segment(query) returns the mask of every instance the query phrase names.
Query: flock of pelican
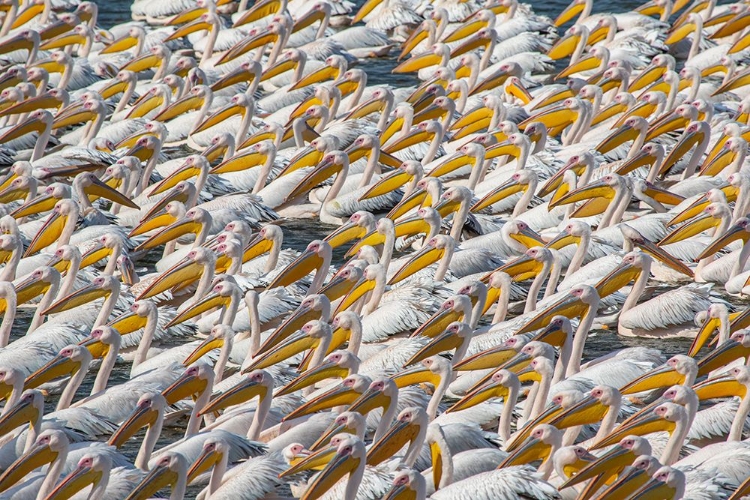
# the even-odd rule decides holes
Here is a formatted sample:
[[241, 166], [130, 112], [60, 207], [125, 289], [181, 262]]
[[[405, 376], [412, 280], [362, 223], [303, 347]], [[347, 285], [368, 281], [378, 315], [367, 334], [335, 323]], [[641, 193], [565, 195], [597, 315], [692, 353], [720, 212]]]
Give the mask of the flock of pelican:
[[[554, 21], [513, 0], [368, 0], [358, 8], [343, 0], [135, 0], [132, 22], [101, 29], [96, 3], [61, 0], [0, 0], [0, 261], [0, 499], [141, 499], [168, 492], [170, 498], [235, 499], [621, 499], [742, 498], [750, 495], [750, 310], [739, 297], [750, 295], [750, 169], [746, 165], [750, 127], [750, 3], [717, 4], [716, 0], [652, 0], [631, 12], [593, 14], [593, 0], [575, 0]], [[395, 59], [393, 84], [372, 85], [365, 70]], [[635, 338], [620, 350], [605, 347], [615, 335]], [[320, 234], [299, 252], [289, 239]]]

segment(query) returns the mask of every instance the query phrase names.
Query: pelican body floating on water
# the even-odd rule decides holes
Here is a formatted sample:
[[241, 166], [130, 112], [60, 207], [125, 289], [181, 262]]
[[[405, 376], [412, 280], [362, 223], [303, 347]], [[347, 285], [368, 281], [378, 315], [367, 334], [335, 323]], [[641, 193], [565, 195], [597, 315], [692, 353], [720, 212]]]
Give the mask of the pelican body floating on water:
[[593, 0], [575, 0], [552, 19], [515, 0], [367, 0], [362, 4], [333, 0], [134, 0], [131, 21], [106, 28], [99, 23], [108, 6], [80, 0], [4, 1], [0, 12], [0, 498], [49, 500], [150, 498], [356, 500], [639, 499], [750, 498], [750, 162], [750, 7], [743, 2], [651, 0], [631, 11], [602, 12]]

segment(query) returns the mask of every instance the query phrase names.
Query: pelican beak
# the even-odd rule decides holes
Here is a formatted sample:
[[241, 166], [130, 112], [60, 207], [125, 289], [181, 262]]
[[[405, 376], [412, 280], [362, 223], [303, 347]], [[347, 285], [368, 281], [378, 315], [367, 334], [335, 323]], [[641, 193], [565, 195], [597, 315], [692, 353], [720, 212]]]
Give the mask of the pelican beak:
[[49, 500], [61, 500], [70, 498], [87, 486], [99, 483], [102, 478], [102, 471], [97, 471], [90, 467], [79, 465], [75, 469], [62, 480], [47, 497]]
[[593, 70], [598, 68], [600, 64], [600, 60], [592, 55], [589, 55], [580, 59], [576, 63], [571, 64], [559, 73], [556, 77], [556, 79], [561, 79], [577, 73]]
[[566, 9], [561, 12], [555, 20], [553, 24], [557, 27], [561, 26], [568, 22], [577, 16], [583, 11], [585, 6], [584, 2], [573, 1]]
[[282, 176], [303, 168], [316, 166], [321, 163], [324, 157], [324, 153], [317, 150], [317, 149], [308, 146], [302, 149], [296, 156], [292, 158], [287, 166], [278, 176]]
[[387, 217], [396, 220], [401, 217], [414, 208], [418, 206], [427, 206], [432, 204], [432, 198], [424, 189], [416, 189], [409, 195], [404, 197], [387, 215]]
[[217, 397], [212, 399], [200, 412], [200, 415], [211, 413], [233, 406], [245, 403], [257, 396], [262, 399], [268, 396], [268, 388], [249, 377], [244, 377], [239, 383], [222, 393]]
[[695, 23], [689, 22], [675, 29], [669, 34], [664, 43], [668, 45], [672, 45], [684, 39], [688, 35], [693, 32], [696, 28]]
[[402, 137], [385, 147], [387, 153], [392, 154], [408, 147], [424, 142], [432, 141], [434, 134], [420, 128], [414, 128]]
[[415, 72], [428, 67], [441, 65], [442, 57], [431, 52], [426, 52], [426, 53], [411, 57], [402, 62], [391, 71], [397, 74]]
[[640, 150], [636, 155], [631, 158], [624, 161], [616, 171], [617, 174], [622, 175], [626, 175], [643, 166], [652, 166], [656, 159], [656, 155], [647, 153], [643, 150]]
[[654, 478], [652, 478], [647, 480], [645, 484], [634, 493], [634, 498], [672, 498], [676, 495], [676, 491], [674, 487], [670, 486], [666, 483]]
[[109, 296], [110, 290], [91, 284], [78, 289], [66, 297], [64, 297], [53, 304], [41, 313], [43, 314], [55, 314], [78, 307], [100, 298]]
[[461, 139], [488, 127], [494, 114], [493, 110], [483, 105], [466, 113], [452, 124], [451, 129], [457, 131], [454, 135], [454, 139]]
[[321, 318], [321, 312], [308, 307], [300, 307], [277, 327], [273, 334], [266, 339], [261, 346], [257, 354], [262, 354], [273, 348], [286, 339], [295, 332], [299, 330], [308, 322], [312, 320]]
[[[268, 157], [266, 154], [251, 150], [241, 153], [230, 158], [213, 168], [210, 172], [212, 174], [219, 174], [244, 171], [264, 164]], [[196, 168], [196, 173], [186, 178], [190, 178], [200, 172]]]
[[582, 400], [565, 410], [560, 412], [548, 421], [552, 425], [560, 429], [600, 422], [610, 409], [604, 405], [597, 399], [587, 394]]
[[389, 281], [390, 286], [406, 279], [417, 272], [438, 261], [445, 255], [445, 249], [439, 248], [430, 245], [426, 245], [421, 249], [415, 253], [413, 257], [403, 265]]
[[267, 368], [290, 358], [307, 350], [316, 348], [319, 342], [318, 340], [304, 333], [300, 332], [299, 334], [293, 336], [282, 343], [270, 349], [258, 357], [247, 367], [242, 372], [247, 373], [253, 370]]
[[[509, 452], [513, 452], [519, 448], [530, 436], [534, 428], [538, 425], [550, 422], [557, 419], [558, 416], [562, 414], [564, 410], [559, 404], [551, 403], [545, 409], [538, 417], [524, 424], [522, 428], [506, 443], [505, 444], [505, 450]], [[564, 429], [564, 427], [560, 426], [560, 430]]]
[[424, 23], [412, 32], [408, 38], [402, 45], [402, 50], [398, 56], [397, 61], [401, 61], [406, 55], [411, 53], [416, 46], [422, 41], [427, 39], [429, 34], [427, 30], [424, 27]]
[[745, 245], [750, 238], [750, 230], [746, 227], [744, 225], [734, 224], [723, 234], [710, 243], [706, 248], [696, 259], [697, 261], [708, 257], [720, 251], [720, 250], [736, 240], [742, 240]]
[[150, 426], [155, 424], [158, 417], [158, 412], [153, 408], [146, 406], [138, 406], [130, 416], [111, 437], [108, 442], [109, 445], [119, 448], [133, 436], [140, 429], [146, 426]]
[[617, 472], [623, 468], [631, 464], [636, 457], [632, 450], [619, 446], [615, 446], [597, 459], [597, 460], [585, 466], [575, 475], [571, 477], [560, 486], [560, 490], [576, 485], [603, 474], [607, 476], [616, 476]]
[[172, 104], [166, 109], [157, 114], [153, 119], [157, 121], [166, 121], [171, 120], [187, 112], [196, 110], [202, 107], [205, 101], [204, 97], [198, 95], [188, 94]]
[[381, 4], [382, 0], [367, 0], [362, 6], [352, 19], [351, 24], [353, 25], [361, 21], [379, 5]]
[[153, 187], [149, 193], [149, 197], [155, 196], [175, 187], [179, 182], [187, 180], [197, 176], [201, 173], [201, 169], [193, 165], [186, 165], [176, 170]]
[[132, 500], [138, 500], [150, 498], [160, 490], [169, 486], [173, 487], [179, 480], [178, 474], [166, 466], [157, 464], [142, 480], [128, 498]]
[[528, 188], [528, 184], [521, 184], [516, 180], [511, 178], [499, 186], [488, 193], [480, 200], [472, 206], [470, 210], [474, 212], [480, 211], [514, 194], [521, 192], [525, 192]]
[[162, 60], [155, 54], [147, 52], [136, 58], [131, 60], [120, 68], [120, 70], [128, 70], [136, 73], [161, 66]]
[[[559, 199], [554, 205], [565, 205], [601, 197], [609, 199], [612, 199], [614, 195], [614, 191], [612, 187], [600, 179], [568, 193]], [[550, 208], [555, 208], [551, 206], [553, 202], [550, 202]]]
[[746, 386], [737, 381], [732, 375], [722, 375], [717, 377], [711, 378], [694, 385], [693, 388], [701, 401], [711, 399], [735, 397], [744, 398], [747, 392]]
[[[741, 52], [747, 48], [750, 44], [750, 37], [745, 35], [740, 38], [731, 46], [727, 52], [727, 54], [735, 54]], [[744, 76], [746, 77], [742, 78], [743, 82], [747, 82], [748, 80], [747, 75]], [[734, 86], [738, 83], [734, 82], [733, 81], [733, 88], [738, 88], [736, 87], [740, 85]]]
[[34, 48], [34, 44], [32, 40], [26, 38], [19, 35], [17, 35], [7, 39], [0, 44], [0, 54], [5, 54], [13, 52], [19, 50], [31, 50]]
[[361, 201], [374, 198], [378, 196], [385, 195], [400, 188], [412, 180], [415, 177], [403, 169], [397, 169], [384, 176], [375, 184], [368, 189], [358, 200]]
[[185, 258], [161, 275], [145, 290], [136, 298], [139, 300], [149, 298], [177, 286], [182, 286], [191, 283], [199, 278], [202, 274], [203, 270], [203, 266], [191, 259]]
[[305, 76], [291, 86], [289, 90], [294, 90], [306, 87], [307, 86], [325, 82], [325, 81], [332, 80], [338, 77], [338, 69], [327, 65]]
[[61, 215], [58, 211], [53, 211], [48, 217], [42, 227], [37, 233], [24, 254], [25, 258], [53, 244], [58, 239], [67, 223], [68, 216]]
[[695, 357], [698, 353], [708, 341], [711, 335], [719, 328], [720, 324], [719, 318], [708, 317], [701, 327], [693, 341], [687, 355], [693, 357]]
[[330, 378], [343, 378], [347, 376], [348, 370], [340, 367], [334, 363], [330, 362], [326, 362], [314, 368], [309, 369], [291, 381], [274, 394], [275, 397], [286, 395], [303, 389], [317, 383]]
[[703, 212], [703, 211], [710, 203], [705, 195], [696, 200], [679, 214], [669, 221], [668, 226], [677, 225], [694, 218]]
[[316, 253], [306, 250], [276, 276], [272, 282], [268, 285], [267, 289], [271, 289], [280, 286], [287, 286], [298, 281], [306, 276], [323, 264], [323, 259]]
[[[337, 425], [335, 420], [322, 435], [317, 439], [313, 445], [309, 447], [310, 451], [314, 452], [323, 450], [325, 445], [329, 443], [333, 436], [342, 433], [349, 433], [353, 434], [352, 429], [350, 429], [345, 425]], [[316, 461], [315, 469], [321, 470], [329, 460], [321, 455], [320, 462]], [[296, 464], [293, 460], [291, 465], [296, 465], [302, 460], [298, 460]], [[332, 453], [333, 449], [331, 447], [327, 447]]]
[[638, 279], [642, 270], [639, 268], [630, 264], [623, 262], [614, 269], [597, 283], [596, 288], [601, 298], [602, 297], [606, 297], [617, 291], [632, 281]]
[[517, 333], [525, 333], [540, 329], [548, 325], [555, 315], [561, 315], [570, 318], [576, 317], [586, 313], [589, 306], [578, 298], [572, 295], [566, 295], [540, 312], [533, 318], [526, 323]]
[[435, 338], [444, 331], [453, 321], [461, 321], [465, 319], [463, 314], [451, 308], [445, 308], [441, 307], [424, 323], [416, 330], [412, 333], [411, 337], [415, 337], [420, 336], [430, 338]]
[[48, 291], [50, 287], [49, 283], [40, 281], [33, 279], [32, 274], [29, 274], [28, 277], [14, 285], [17, 297], [17, 304], [22, 304], [26, 303], [39, 295]]
[[446, 413], [461, 411], [475, 406], [493, 398], [507, 398], [509, 393], [508, 388], [498, 382], [492, 381], [481, 386], [472, 390], [451, 407], [446, 410]]
[[245, 39], [235, 45], [229, 50], [225, 52], [223, 56], [219, 59], [218, 64], [225, 64], [245, 54], [251, 50], [275, 43], [278, 43], [279, 39], [278, 34], [268, 30], [262, 30], [256, 35]]
[[224, 339], [222, 338], [209, 336], [183, 361], [182, 365], [188, 366], [199, 360], [199, 359], [213, 350], [222, 348], [224, 344]]
[[2, 116], [25, 113], [29, 113], [39, 109], [44, 109], [57, 108], [61, 105], [59, 100], [52, 97], [46, 92], [38, 96], [30, 98], [5, 108], [6, 104], [3, 104], [4, 108], [0, 114]]
[[32, 117], [19, 124], [12, 127], [0, 136], [0, 143], [4, 143], [24, 136], [27, 134], [35, 132], [40, 134], [45, 130], [45, 125], [43, 121], [37, 118]]
[[368, 388], [349, 406], [349, 411], [355, 411], [363, 415], [364, 415], [377, 408], [386, 408], [390, 402], [390, 398], [381, 391]]
[[611, 433], [606, 437], [593, 445], [589, 449], [597, 449], [617, 443], [626, 435], [636, 435], [641, 436], [655, 432], [665, 431], [670, 432], [674, 429], [675, 425], [674, 423], [661, 418], [652, 411], [646, 414], [621, 425], [617, 430]]
[[[206, 312], [214, 309], [218, 307], [228, 307], [230, 298], [222, 296], [217, 293], [211, 293], [202, 299], [187, 308], [173, 318], [165, 327], [168, 328], [184, 322]], [[210, 343], [208, 338], [202, 345], [183, 363], [186, 366], [194, 362], [204, 354], [214, 348], [205, 348], [204, 344]], [[206, 351], [193, 359], [193, 357], [202, 348]], [[219, 339], [219, 343], [223, 345], [223, 341]], [[187, 361], [191, 359], [193, 361]]]
[[701, 376], [721, 368], [733, 361], [740, 358], [744, 358], [750, 355], [750, 348], [745, 347], [743, 344], [734, 340], [729, 340], [719, 346], [703, 358], [698, 361], [698, 375]]
[[727, 147], [722, 147], [718, 152], [711, 160], [705, 162], [700, 170], [699, 175], [716, 176], [732, 163], [736, 157], [736, 153]]
[[613, 150], [614, 149], [625, 142], [635, 140], [638, 136], [638, 131], [632, 127], [626, 125], [622, 125], [614, 131], [598, 145], [597, 144], [596, 150], [603, 154]]
[[[354, 256], [362, 247], [367, 245], [374, 246], [384, 244], [385, 240], [385, 236], [377, 231], [373, 230], [367, 234], [362, 238], [347, 251], [345, 255], [348, 258]], [[398, 231], [397, 236], [398, 238]]]
[[336, 248], [345, 244], [355, 239], [362, 239], [366, 234], [365, 228], [352, 222], [348, 222], [330, 233], [325, 239], [331, 246], [332, 248]]
[[495, 271], [501, 271], [506, 273], [512, 277], [514, 281], [518, 282], [533, 278], [542, 270], [542, 264], [539, 262], [526, 255], [522, 255], [505, 264], [497, 269]]
[[185, 372], [168, 387], [162, 391], [162, 394], [170, 405], [201, 392], [207, 387], [207, 382], [196, 375]]
[[[214, 26], [201, 16], [188, 23], [183, 25], [166, 38], [165, 42], [178, 39], [186, 36], [192, 33], [204, 30], [210, 32]], [[189, 11], [183, 14], [187, 14], [191, 11]]]
[[701, 233], [717, 226], [721, 222], [711, 215], [705, 215], [696, 218], [670, 232], [659, 244], [660, 246], [681, 241]]
[[213, 467], [221, 461], [223, 453], [215, 449], [209, 450], [204, 449], [200, 455], [192, 465], [188, 471], [187, 477], [188, 475], [187, 483], [190, 484], [200, 475], [209, 471]]
[[290, 420], [316, 412], [326, 410], [337, 406], [346, 405], [350, 405], [361, 395], [354, 390], [342, 384], [338, 385], [315, 398], [308, 401], [294, 410], [281, 420]]
[[642, 375], [624, 386], [619, 391], [624, 395], [628, 395], [680, 384], [684, 383], [685, 376], [679, 373], [666, 363]]
[[554, 175], [550, 177], [536, 195], [540, 197], [545, 197], [558, 189], [562, 184], [565, 171], [572, 170], [579, 178], [585, 170], [586, 166], [585, 163], [578, 163], [571, 163], [558, 170]]
[[168, 195], [153, 207], [137, 226], [129, 233], [129, 237], [145, 234], [154, 230], [168, 226], [176, 222], [178, 220], [165, 210], [162, 209], [171, 201], [175, 201], [179, 197], [172, 197]]
[[571, 235], [564, 231], [557, 236], [546, 244], [545, 246], [552, 249], [559, 250], [568, 246], [572, 244], [580, 244], [581, 239], [579, 236]]
[[528, 248], [535, 246], [544, 246], [545, 243], [541, 236], [531, 229], [525, 226], [520, 232], [516, 233], [511, 233], [510, 236], [512, 239], [520, 243]]
[[447, 351], [455, 349], [461, 346], [465, 340], [464, 338], [457, 335], [453, 332], [446, 329], [445, 331], [435, 337], [431, 340], [408, 360], [403, 366], [406, 367], [423, 360], [431, 356]]
[[340, 312], [349, 308], [367, 293], [373, 290], [376, 285], [376, 281], [373, 279], [368, 279], [363, 276], [359, 281], [340, 302], [334, 313], [334, 316]]
[[619, 118], [616, 122], [614, 126], [621, 127], [627, 120], [629, 118], [636, 116], [644, 118], [648, 118], [656, 109], [656, 105], [651, 103], [647, 101], [639, 101], [631, 108]]
[[86, 42], [86, 38], [82, 35], [71, 30], [70, 32], [62, 34], [44, 42], [40, 46], [40, 50], [48, 50], [64, 48], [70, 45], [84, 45]]
[[295, 68], [299, 63], [291, 59], [282, 59], [266, 70], [262, 74], [260, 80], [262, 82], [270, 80], [270, 79], [282, 74]]
[[139, 209], [141, 208], [129, 198], [118, 191], [112, 188], [102, 181], [95, 177], [92, 177], [90, 185], [84, 188], [84, 191], [87, 195], [99, 197], [107, 199], [115, 203], [135, 209]]
[[[558, 128], [564, 128], [571, 124], [577, 119], [579, 114], [565, 106], [559, 105], [545, 110], [525, 120], [518, 127], [524, 130], [526, 125], [533, 122], [539, 122], [543, 124], [549, 129]], [[568, 97], [567, 93], [571, 92], [567, 89], [559, 93], [547, 98], [544, 106], [551, 104]], [[540, 105], [536, 107], [542, 107], [542, 103]]]
[[399, 389], [413, 385], [425, 384], [427, 383], [432, 384], [435, 388], [439, 385], [441, 380], [440, 376], [434, 373], [426, 367], [421, 364], [399, 372], [391, 377]]
[[431, 171], [427, 176], [434, 177], [442, 177], [468, 164], [473, 166], [475, 162], [474, 158], [472, 158], [462, 153], [455, 153], [449, 156], [446, 160], [442, 162]]
[[[257, 74], [242, 66], [241, 66], [225, 74], [211, 85], [211, 90], [215, 92], [239, 83], [251, 83], [255, 78]], [[243, 144], [243, 148], [248, 145]]]
[[190, 233], [198, 234], [202, 228], [201, 224], [189, 218], [183, 217], [152, 236], [141, 244], [134, 250], [139, 251], [148, 249], [165, 244], [180, 237]]
[[125, 35], [115, 40], [99, 52], [101, 54], [110, 54], [120, 52], [127, 50], [136, 46], [138, 42], [137, 38], [129, 35]]
[[233, 116], [238, 115], [244, 116], [245, 111], [245, 107], [234, 103], [230, 103], [217, 111], [203, 121], [193, 132], [197, 134], [206, 130], [227, 120]]
[[236, 20], [233, 26], [234, 28], [257, 21], [266, 17], [277, 13], [281, 8], [281, 0], [262, 0], [257, 2], [250, 8], [243, 13], [240, 18]]
[[413, 441], [419, 433], [419, 427], [411, 422], [396, 420], [382, 437], [369, 448], [367, 455], [367, 464], [370, 466], [375, 466], [394, 456], [408, 443]]
[[546, 460], [550, 453], [551, 447], [538, 439], [532, 438], [528, 438], [520, 447], [510, 454], [506, 458], [497, 468], [503, 468], [515, 465], [527, 464], [536, 460]]
[[81, 367], [80, 363], [74, 362], [68, 357], [58, 355], [47, 363], [42, 367], [27, 377], [24, 384], [24, 389], [31, 389], [36, 388], [47, 382], [73, 374]]
[[111, 321], [108, 325], [109, 326], [117, 330], [122, 335], [128, 334], [145, 327], [147, 319], [138, 315], [132, 311], [127, 311]]
[[628, 108], [626, 104], [618, 103], [619, 102], [614, 102], [609, 105], [602, 108], [598, 114], [592, 119], [592, 126], [597, 125], [615, 116], [620, 113], [626, 112]]
[[0, 491], [4, 491], [18, 482], [35, 469], [51, 463], [57, 458], [58, 453], [51, 450], [49, 446], [45, 445], [35, 445], [27, 452], [20, 457], [12, 464], [8, 468], [0, 477]]
[[559, 60], [572, 55], [580, 41], [580, 35], [568, 31], [562, 37], [558, 39], [548, 52], [547, 56], [554, 60]]
[[645, 88], [659, 80], [664, 74], [667, 68], [660, 66], [650, 65], [633, 80], [629, 86], [628, 91], [632, 93]]
[[605, 39], [608, 35], [610, 30], [610, 26], [603, 24], [596, 26], [589, 34], [588, 44], [592, 46], [597, 43]]
[[664, 134], [683, 128], [687, 125], [688, 121], [687, 119], [674, 112], [660, 118], [650, 126], [646, 136], [645, 141], [650, 141]]
[[[488, 37], [484, 36], [474, 36], [467, 40], [457, 47], [452, 50], [450, 56], [452, 59], [459, 56], [475, 50], [479, 48], [487, 48], [490, 42]], [[440, 65], [440, 62], [436, 63]]]
[[681, 159], [691, 150], [693, 146], [703, 140], [705, 134], [701, 131], [695, 131], [697, 132], [684, 134], [664, 161], [659, 171], [659, 175], [664, 175]]
[[332, 176], [339, 173], [343, 167], [336, 162], [328, 161], [323, 161], [303, 179], [298, 183], [292, 191], [287, 195], [286, 200], [291, 200], [306, 193]]
[[19, 188], [9, 185], [8, 187], [0, 191], [0, 203], [6, 204], [16, 200], [23, 200], [28, 194], [28, 190], [24, 188]]

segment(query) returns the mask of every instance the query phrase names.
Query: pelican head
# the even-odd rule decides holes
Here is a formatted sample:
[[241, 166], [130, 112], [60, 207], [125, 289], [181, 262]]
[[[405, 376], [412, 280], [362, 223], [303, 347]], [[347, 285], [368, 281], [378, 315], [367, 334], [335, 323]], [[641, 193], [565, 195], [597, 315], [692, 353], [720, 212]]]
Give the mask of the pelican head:
[[41, 432], [34, 443], [31, 448], [6, 469], [0, 478], [0, 491], [4, 491], [16, 483], [33, 470], [50, 463], [54, 461], [58, 456], [67, 454], [67, 450], [69, 445], [69, 441], [64, 432], [56, 429], [49, 429]]

